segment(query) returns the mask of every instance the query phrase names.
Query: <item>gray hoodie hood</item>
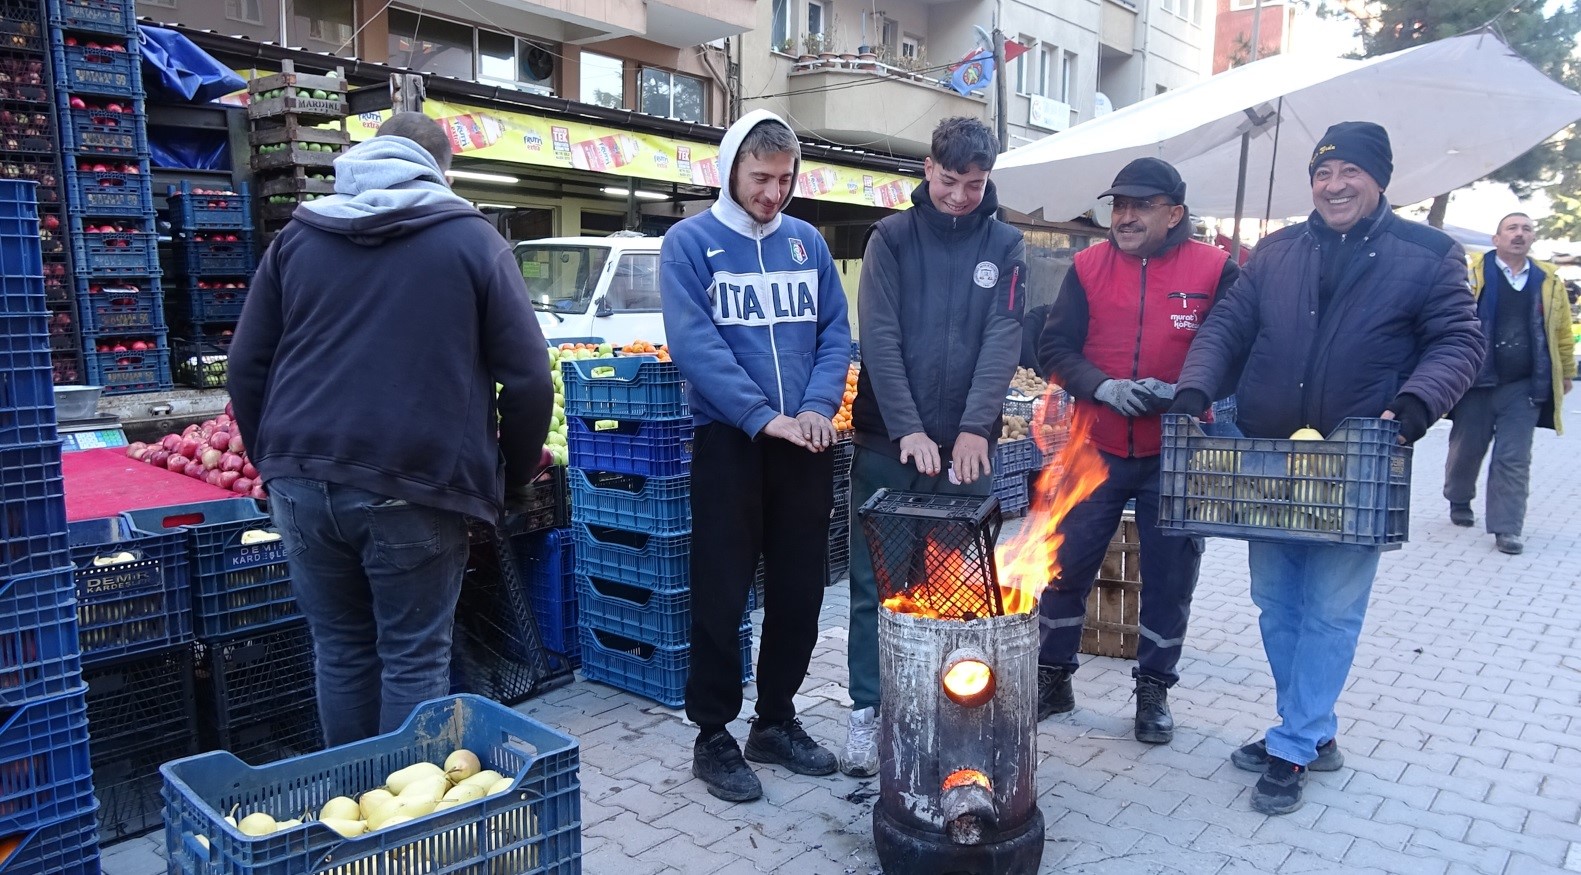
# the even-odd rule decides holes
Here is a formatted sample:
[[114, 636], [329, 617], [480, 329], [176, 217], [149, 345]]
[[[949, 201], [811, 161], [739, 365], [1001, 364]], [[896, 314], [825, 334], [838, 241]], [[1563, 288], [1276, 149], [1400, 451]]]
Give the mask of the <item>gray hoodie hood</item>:
[[[777, 231], [782, 214], [777, 213], [769, 223], [760, 225], [735, 199], [731, 191], [731, 183], [740, 147], [747, 134], [760, 123], [776, 124], [795, 134], [788, 124], [777, 115], [767, 110], [755, 110], [743, 116], [730, 126], [722, 140], [719, 154], [720, 184], [720, 196], [710, 208], [715, 217], [729, 228], [749, 237], [767, 236]], [[794, 199], [794, 180], [781, 205], [781, 211]], [[792, 172], [799, 175], [800, 161], [799, 157]]]
[[445, 176], [431, 155], [415, 142], [405, 137], [378, 136], [356, 145], [334, 160], [336, 194], [302, 204], [293, 212], [293, 218], [320, 229], [345, 235], [364, 245], [377, 245], [388, 238], [401, 236], [438, 222], [466, 215], [479, 215], [469, 202], [453, 193], [445, 182]]

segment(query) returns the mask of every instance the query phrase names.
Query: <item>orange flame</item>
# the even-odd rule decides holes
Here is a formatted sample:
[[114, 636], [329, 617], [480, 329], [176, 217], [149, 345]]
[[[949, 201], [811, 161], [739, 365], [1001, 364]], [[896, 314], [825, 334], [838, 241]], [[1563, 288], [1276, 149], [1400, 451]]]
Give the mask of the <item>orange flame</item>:
[[[1108, 468], [1089, 437], [1096, 415], [1085, 406], [1064, 414], [1058, 403], [1058, 389], [1052, 386], [1044, 400], [1043, 415], [1038, 418], [1034, 437], [1045, 454], [1054, 453], [1037, 476], [1028, 513], [1016, 535], [996, 548], [996, 559], [1006, 613], [1032, 612], [1042, 591], [1059, 575], [1058, 550], [1064, 538], [1057, 526], [1074, 507], [1088, 498], [1108, 477]], [[1063, 447], [1057, 445], [1062, 433], [1066, 437]]]

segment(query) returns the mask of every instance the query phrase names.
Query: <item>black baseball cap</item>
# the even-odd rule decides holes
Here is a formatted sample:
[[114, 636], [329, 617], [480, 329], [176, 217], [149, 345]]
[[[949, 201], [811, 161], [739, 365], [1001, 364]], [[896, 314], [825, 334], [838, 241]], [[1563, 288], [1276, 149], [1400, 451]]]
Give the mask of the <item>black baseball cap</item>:
[[1116, 176], [1111, 187], [1098, 197], [1121, 196], [1139, 198], [1146, 198], [1161, 194], [1169, 196], [1172, 204], [1184, 204], [1186, 185], [1174, 167], [1167, 162], [1153, 157], [1142, 157], [1129, 162]]

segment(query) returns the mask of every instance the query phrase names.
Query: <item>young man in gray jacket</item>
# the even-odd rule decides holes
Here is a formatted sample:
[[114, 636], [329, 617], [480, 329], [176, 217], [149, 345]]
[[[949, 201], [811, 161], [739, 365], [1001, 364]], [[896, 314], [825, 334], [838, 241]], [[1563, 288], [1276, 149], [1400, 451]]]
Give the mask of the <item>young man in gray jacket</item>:
[[878, 596], [871, 558], [856, 511], [882, 487], [913, 492], [986, 495], [991, 491], [991, 453], [999, 432], [1003, 400], [1020, 358], [1025, 275], [1023, 238], [1019, 231], [994, 217], [999, 205], [989, 177], [998, 152], [998, 141], [980, 120], [958, 117], [944, 120], [934, 130], [923, 183], [912, 194], [913, 207], [876, 223], [867, 242], [858, 300], [863, 360], [853, 415], [855, 449], [852, 470], [848, 667], [853, 705], [840, 767], [846, 774], [861, 777], [877, 774], [877, 712], [879, 707]]

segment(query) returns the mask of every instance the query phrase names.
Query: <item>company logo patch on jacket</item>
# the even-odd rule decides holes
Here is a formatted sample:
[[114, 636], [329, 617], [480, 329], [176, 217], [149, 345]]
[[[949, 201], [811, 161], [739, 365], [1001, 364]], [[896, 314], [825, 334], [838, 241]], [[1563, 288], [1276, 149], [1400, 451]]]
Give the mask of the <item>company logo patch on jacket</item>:
[[792, 237], [789, 242], [792, 259], [798, 264], [805, 264], [808, 259], [808, 253], [806, 248], [802, 241], [798, 238]]
[[977, 264], [974, 270], [973, 277], [974, 283], [978, 286], [985, 289], [992, 289], [997, 285], [999, 277], [999, 267], [991, 261], [984, 261]]
[[720, 325], [764, 326], [790, 322], [818, 322], [818, 272], [813, 270], [742, 274], [720, 272], [714, 273], [711, 293], [714, 323]]
[[[1201, 311], [1205, 309], [1211, 298], [1210, 294], [1203, 292], [1172, 291], [1166, 296], [1172, 307], [1166, 312], [1174, 329], [1194, 332], [1199, 329], [1202, 321]], [[1178, 303], [1179, 310], [1172, 309]]]

